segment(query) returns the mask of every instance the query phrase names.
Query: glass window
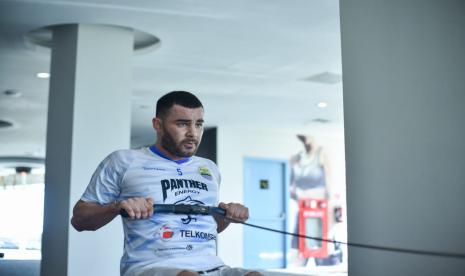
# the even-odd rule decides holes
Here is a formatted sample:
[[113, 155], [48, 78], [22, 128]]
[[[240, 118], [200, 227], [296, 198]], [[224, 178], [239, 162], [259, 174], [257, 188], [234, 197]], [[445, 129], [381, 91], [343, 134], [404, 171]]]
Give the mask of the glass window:
[[23, 172], [18, 173], [13, 169], [2, 169], [0, 172], [0, 252], [5, 254], [3, 259], [34, 260], [41, 260], [41, 240], [43, 220], [44, 180], [44, 169], [32, 169], [30, 173]]

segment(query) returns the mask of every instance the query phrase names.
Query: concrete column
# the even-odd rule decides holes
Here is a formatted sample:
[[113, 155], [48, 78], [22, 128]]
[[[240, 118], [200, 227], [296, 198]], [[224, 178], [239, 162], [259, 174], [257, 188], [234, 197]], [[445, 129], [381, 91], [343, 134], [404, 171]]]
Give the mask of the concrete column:
[[130, 144], [130, 89], [131, 67], [130, 60], [133, 50], [133, 33], [131, 29], [100, 25], [90, 25], [81, 24], [57, 26], [53, 30], [53, 40], [47, 133], [44, 224], [42, 251], [41, 275], [119, 275], [119, 260], [122, 254], [122, 229], [119, 218], [96, 232], [85, 232], [79, 233], [73, 229], [70, 223], [72, 208], [83, 192], [99, 162], [107, 155], [117, 149], [128, 148]]
[[[458, 0], [436, 1], [432, 0], [402, 1], [378, 0], [340, 1], [342, 37], [342, 52], [347, 176], [348, 234], [349, 241], [414, 249], [453, 252], [465, 254], [465, 126], [465, 31], [465, 2]], [[424, 275], [465, 275], [465, 259], [435, 257], [349, 248], [349, 275]]]

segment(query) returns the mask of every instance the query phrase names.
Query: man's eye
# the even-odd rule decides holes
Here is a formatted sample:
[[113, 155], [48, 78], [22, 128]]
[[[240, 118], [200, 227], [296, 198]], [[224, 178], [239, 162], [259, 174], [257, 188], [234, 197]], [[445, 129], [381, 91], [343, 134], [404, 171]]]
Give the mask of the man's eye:
[[185, 123], [178, 123], [177, 125], [180, 127], [185, 127], [189, 124]]
[[196, 126], [198, 128], [202, 128], [203, 126], [203, 124], [201, 123], [197, 123]]

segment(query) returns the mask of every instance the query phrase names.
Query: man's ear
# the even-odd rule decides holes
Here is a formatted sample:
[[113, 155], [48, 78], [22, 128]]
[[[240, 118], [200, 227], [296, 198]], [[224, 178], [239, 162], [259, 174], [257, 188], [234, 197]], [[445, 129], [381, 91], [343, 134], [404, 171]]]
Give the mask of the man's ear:
[[152, 125], [155, 131], [158, 133], [162, 130], [162, 122], [160, 118], [154, 117], [152, 120]]

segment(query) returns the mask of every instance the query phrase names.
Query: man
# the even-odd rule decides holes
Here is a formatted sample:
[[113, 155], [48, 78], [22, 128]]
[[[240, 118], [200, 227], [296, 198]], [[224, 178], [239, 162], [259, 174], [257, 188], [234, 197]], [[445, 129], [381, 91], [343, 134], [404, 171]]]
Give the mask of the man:
[[153, 204], [197, 204], [211, 206], [218, 206], [226, 210], [226, 217], [238, 221], [248, 220], [248, 209], [239, 203], [218, 203], [218, 192], [220, 176], [216, 165], [210, 160], [194, 156], [203, 135], [203, 106], [196, 96], [186, 91], [173, 91], [158, 99], [156, 110], [156, 116], [151, 122], [157, 134], [156, 144], [148, 148], [115, 151], [102, 161], [95, 172], [85, 192], [74, 208], [71, 223], [78, 231], [98, 229], [112, 220], [124, 209], [130, 217], [123, 219], [125, 238], [124, 254], [121, 260], [121, 274], [125, 276], [140, 275], [176, 275], [180, 276], [203, 275], [261, 275], [260, 273], [236, 268], [228, 268], [216, 255], [216, 236], [229, 225], [229, 221], [222, 216], [180, 215], [161, 213], [153, 213]]

